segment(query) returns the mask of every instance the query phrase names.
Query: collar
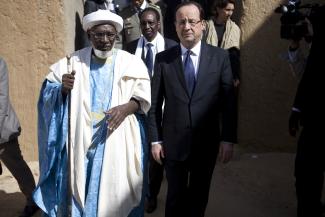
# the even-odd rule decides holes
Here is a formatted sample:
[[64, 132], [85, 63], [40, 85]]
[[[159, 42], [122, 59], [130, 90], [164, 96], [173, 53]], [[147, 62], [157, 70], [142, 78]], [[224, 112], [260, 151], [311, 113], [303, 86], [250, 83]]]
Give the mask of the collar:
[[157, 43], [157, 38], [159, 37], [157, 37], [159, 33], [159, 31], [156, 36], [153, 40], [149, 42], [145, 37], [143, 37], [145, 46], [147, 43], [150, 43], [155, 46]]
[[140, 5], [140, 9], [139, 9], [136, 7], [134, 7], [134, 10], [139, 12], [143, 10], [147, 7], [147, 3], [146, 0], [144, 0], [141, 6]]
[[140, 7], [141, 10], [143, 10], [147, 7], [147, 3], [146, 0], [144, 0], [141, 6]]
[[[201, 39], [194, 47], [190, 49], [195, 56], [199, 56], [201, 48]], [[187, 51], [189, 49], [185, 48], [180, 42], [181, 48], [181, 52], [183, 56]]]

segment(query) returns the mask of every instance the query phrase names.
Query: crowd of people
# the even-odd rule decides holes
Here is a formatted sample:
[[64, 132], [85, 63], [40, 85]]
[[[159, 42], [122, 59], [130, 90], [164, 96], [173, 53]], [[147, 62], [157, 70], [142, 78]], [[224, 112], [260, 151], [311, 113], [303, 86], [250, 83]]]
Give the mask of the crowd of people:
[[[83, 29], [88, 38], [83, 48], [61, 59], [51, 66], [42, 86], [38, 103], [38, 136], [40, 172], [39, 182], [36, 187], [32, 174], [21, 154], [18, 141], [21, 128], [9, 100], [7, 68], [5, 62], [0, 58], [0, 158], [17, 180], [20, 188], [28, 200], [21, 217], [31, 216], [40, 208], [45, 216], [134, 217], [143, 217], [145, 212], [154, 212], [157, 207], [157, 199], [164, 173], [168, 184], [165, 212], [165, 217], [203, 217], [208, 203], [210, 184], [217, 158], [223, 163], [229, 162], [233, 155], [234, 146], [237, 142], [237, 96], [240, 83], [240, 29], [231, 18], [236, 6], [235, 0], [193, 1], [159, 1], [158, 5], [146, 0], [133, 0], [122, 9], [116, 0], [87, 0], [84, 5]], [[320, 216], [320, 192], [324, 168], [323, 147], [319, 145], [319, 158], [313, 158], [314, 154], [306, 155], [305, 143], [317, 143], [315, 132], [304, 115], [304, 130], [299, 141], [296, 163], [298, 217]], [[304, 75], [296, 97], [292, 117], [298, 117], [297, 112], [307, 113], [311, 111], [303, 103], [312, 97], [305, 96], [306, 79]], [[297, 118], [291, 118], [290, 131], [292, 135], [297, 131]], [[314, 66], [307, 62], [307, 71], [315, 71]], [[317, 163], [316, 174], [308, 170]], [[311, 192], [306, 186], [314, 187]], [[310, 180], [317, 180], [318, 185]]]

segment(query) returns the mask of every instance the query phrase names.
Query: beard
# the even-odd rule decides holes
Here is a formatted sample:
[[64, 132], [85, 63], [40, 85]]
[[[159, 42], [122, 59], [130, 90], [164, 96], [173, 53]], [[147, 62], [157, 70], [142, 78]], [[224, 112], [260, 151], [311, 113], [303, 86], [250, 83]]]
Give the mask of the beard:
[[93, 48], [93, 49], [95, 56], [101, 59], [106, 59], [112, 55], [112, 50], [106, 51], [102, 51], [95, 48]]
[[115, 41], [114, 43], [111, 48], [111, 49], [107, 51], [103, 51], [95, 48], [95, 46], [91, 42], [92, 46], [95, 56], [101, 59], [106, 59], [112, 55], [112, 49], [113, 49], [115, 45]]

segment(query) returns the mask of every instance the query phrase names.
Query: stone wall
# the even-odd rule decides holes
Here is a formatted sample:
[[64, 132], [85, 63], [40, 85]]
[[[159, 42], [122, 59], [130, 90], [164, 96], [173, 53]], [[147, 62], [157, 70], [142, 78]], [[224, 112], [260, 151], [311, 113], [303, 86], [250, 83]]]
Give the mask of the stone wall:
[[[283, 1], [277, 0], [238, 0], [237, 10], [234, 16], [242, 31], [242, 38], [241, 59], [242, 63], [241, 84], [239, 98], [239, 147], [251, 151], [293, 151], [296, 141], [288, 136], [287, 129], [287, 122], [297, 83], [297, 80], [293, 77], [287, 64], [279, 58], [280, 54], [286, 50], [288, 42], [280, 39], [280, 16], [272, 11]], [[25, 1], [21, 0], [13, 1], [0, 1], [0, 54], [7, 62], [9, 70], [10, 84], [10, 94], [12, 102], [20, 119], [23, 130], [20, 140], [23, 153], [28, 160], [37, 160], [38, 156], [37, 147], [37, 102], [40, 88], [45, 76], [48, 72], [48, 67], [59, 59], [81, 46], [78, 35], [82, 34], [81, 25], [81, 20], [83, 13], [83, 0], [58, 0], [54, 1], [42, 0]]]

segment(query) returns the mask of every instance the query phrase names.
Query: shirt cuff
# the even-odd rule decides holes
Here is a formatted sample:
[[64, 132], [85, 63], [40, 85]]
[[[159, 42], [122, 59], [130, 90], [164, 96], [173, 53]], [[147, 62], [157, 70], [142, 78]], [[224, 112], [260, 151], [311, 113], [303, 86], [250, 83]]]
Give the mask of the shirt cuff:
[[162, 141], [154, 141], [156, 142], [151, 142], [152, 147], [154, 145], [161, 145], [162, 143]]
[[225, 141], [221, 141], [220, 144], [224, 144], [228, 145], [232, 144], [233, 145], [235, 144], [232, 142]]
[[292, 107], [292, 111], [297, 112], [301, 112], [301, 110], [295, 107]]

